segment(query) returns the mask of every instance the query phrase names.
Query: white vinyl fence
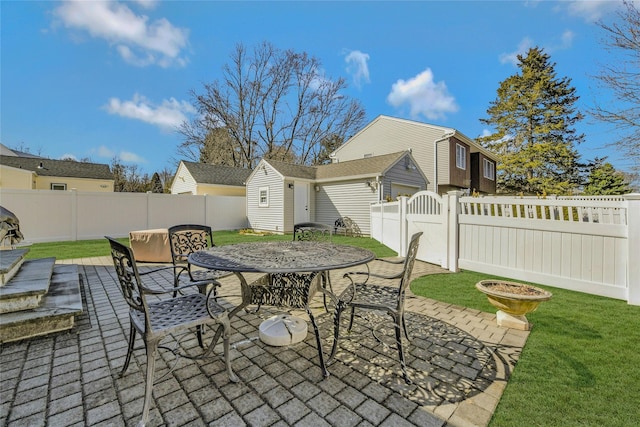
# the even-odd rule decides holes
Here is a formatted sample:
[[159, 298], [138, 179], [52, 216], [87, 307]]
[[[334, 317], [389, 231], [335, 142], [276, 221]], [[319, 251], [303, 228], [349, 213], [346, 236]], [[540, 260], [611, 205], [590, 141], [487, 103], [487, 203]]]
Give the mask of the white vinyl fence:
[[130, 231], [163, 228], [178, 224], [203, 224], [211, 226], [215, 230], [229, 230], [246, 228], [247, 224], [245, 197], [180, 195], [145, 193], [55, 191], [45, 190], [20, 190], [2, 189], [0, 193], [0, 205], [14, 213], [20, 221], [20, 229], [25, 238], [25, 242], [35, 243], [42, 242], [99, 239], [107, 235], [114, 237], [126, 237]]
[[[454, 272], [460, 268], [604, 296], [626, 300], [631, 304], [640, 305], [640, 262], [636, 261], [640, 252], [640, 194], [632, 194], [621, 197], [592, 197], [545, 199], [509, 197], [460, 197], [460, 193], [452, 192], [443, 197], [431, 192], [420, 192], [410, 198], [400, 198], [399, 202], [376, 204], [371, 207], [372, 236], [403, 255], [406, 250], [406, 243], [412, 234], [418, 231], [424, 232], [418, 259], [437, 264]], [[385, 205], [394, 205], [393, 210], [388, 209]]]

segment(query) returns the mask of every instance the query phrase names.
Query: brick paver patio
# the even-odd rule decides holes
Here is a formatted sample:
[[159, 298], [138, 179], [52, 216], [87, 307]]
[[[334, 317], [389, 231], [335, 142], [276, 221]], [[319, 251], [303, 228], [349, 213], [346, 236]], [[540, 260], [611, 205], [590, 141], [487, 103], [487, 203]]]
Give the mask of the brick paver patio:
[[[493, 315], [411, 295], [407, 301], [407, 323], [412, 341], [407, 346], [407, 361], [413, 385], [404, 384], [393, 342], [393, 331], [386, 319], [375, 313], [357, 317], [353, 332], [341, 341], [338, 353], [329, 366], [330, 376], [324, 380], [318, 365], [315, 338], [311, 330], [303, 342], [286, 347], [269, 347], [258, 339], [258, 324], [278, 310], [263, 307], [257, 314], [243, 313], [233, 319], [232, 356], [234, 370], [242, 381], [229, 383], [220, 355], [222, 350], [219, 344], [212, 359], [193, 361], [176, 358], [169, 351], [160, 351], [149, 426], [288, 426], [487, 426], [528, 336], [528, 332], [499, 328]], [[134, 426], [140, 418], [144, 389], [144, 349], [137, 349], [128, 371], [122, 378], [119, 373], [126, 354], [128, 327], [128, 308], [119, 292], [110, 257], [64, 261], [80, 265], [86, 310], [72, 331], [0, 345], [0, 426]], [[317, 297], [317, 311], [326, 354], [332, 343], [333, 324], [331, 315], [324, 314], [321, 297]], [[239, 286], [235, 275], [222, 279], [221, 300], [230, 306], [238, 302]], [[446, 271], [432, 265], [416, 261], [413, 277]], [[158, 286], [172, 287], [172, 272], [168, 270], [151, 276]], [[195, 353], [199, 350], [196, 339], [190, 335], [181, 338], [181, 346]], [[346, 284], [339, 272], [332, 272], [332, 282], [337, 291]], [[372, 325], [383, 342], [391, 345], [381, 345], [372, 337]], [[374, 262], [371, 270], [380, 272], [379, 265]]]

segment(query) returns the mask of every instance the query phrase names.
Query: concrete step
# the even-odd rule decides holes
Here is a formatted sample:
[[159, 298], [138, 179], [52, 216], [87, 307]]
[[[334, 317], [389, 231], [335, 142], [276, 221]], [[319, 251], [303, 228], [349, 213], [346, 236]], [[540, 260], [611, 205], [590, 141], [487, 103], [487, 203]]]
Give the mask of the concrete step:
[[48, 292], [54, 265], [55, 265], [55, 258], [42, 258], [42, 259], [25, 260], [20, 269], [5, 286], [0, 288], [0, 314], [5, 313], [32, 309], [39, 306], [43, 297]]
[[48, 293], [42, 297], [40, 305], [35, 308], [14, 312], [0, 314], [0, 343], [15, 341], [70, 329], [74, 326], [75, 317], [82, 313], [82, 300], [80, 286], [80, 278], [77, 265], [73, 264], [54, 265]]
[[8, 283], [11, 279], [18, 271], [23, 263], [25, 255], [29, 252], [29, 249], [14, 249], [12, 250], [0, 250], [0, 287], [1, 287]]

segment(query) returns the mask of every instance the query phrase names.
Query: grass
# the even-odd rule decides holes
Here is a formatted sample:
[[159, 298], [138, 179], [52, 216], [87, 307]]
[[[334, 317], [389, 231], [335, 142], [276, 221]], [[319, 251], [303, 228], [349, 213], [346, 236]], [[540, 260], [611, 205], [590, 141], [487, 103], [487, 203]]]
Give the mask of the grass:
[[[524, 349], [489, 426], [637, 426], [640, 419], [640, 408], [638, 401], [640, 390], [640, 306], [630, 306], [626, 302], [547, 286], [537, 285], [552, 292], [554, 298], [541, 304], [537, 311], [526, 316], [534, 325]], [[454, 274], [429, 275], [415, 280], [412, 284], [412, 291], [418, 295], [491, 313], [496, 311], [488, 302], [486, 296], [474, 288], [476, 282], [493, 276], [467, 271]], [[58, 259], [103, 256], [110, 254], [106, 239], [88, 241], [43, 243], [31, 245], [28, 258], [54, 257]], [[241, 235], [234, 231], [214, 231], [214, 241], [219, 245], [252, 241], [287, 240], [292, 237], [279, 235], [261, 236]], [[395, 256], [395, 252], [373, 239], [335, 236], [333, 242], [369, 248], [380, 257]], [[127, 244], [127, 238], [119, 240]]]

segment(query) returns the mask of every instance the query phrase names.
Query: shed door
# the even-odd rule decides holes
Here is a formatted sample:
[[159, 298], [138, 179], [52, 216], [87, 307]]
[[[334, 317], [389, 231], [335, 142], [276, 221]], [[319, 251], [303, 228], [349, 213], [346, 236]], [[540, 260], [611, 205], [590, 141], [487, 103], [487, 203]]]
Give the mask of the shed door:
[[294, 223], [308, 222], [310, 221], [309, 202], [309, 184], [305, 182], [294, 182]]

